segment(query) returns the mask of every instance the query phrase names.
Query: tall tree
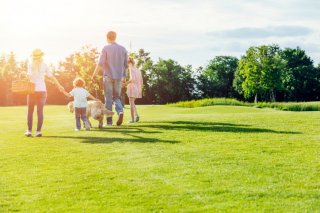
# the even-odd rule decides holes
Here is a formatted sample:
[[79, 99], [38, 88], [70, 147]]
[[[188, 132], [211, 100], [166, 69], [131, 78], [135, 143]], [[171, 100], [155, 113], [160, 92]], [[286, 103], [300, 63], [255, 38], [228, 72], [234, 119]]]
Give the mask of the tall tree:
[[282, 80], [284, 89], [283, 96], [284, 101], [304, 101], [319, 100], [319, 70], [314, 67], [313, 62], [310, 57], [306, 55], [305, 51], [298, 47], [294, 49], [287, 48], [282, 51], [281, 57], [286, 61], [286, 65], [283, 70], [282, 75]]
[[[235, 92], [233, 95], [233, 97], [238, 98], [236, 99], [244, 100], [244, 91], [242, 85], [245, 79], [243, 75], [240, 72], [241, 69], [240, 69], [243, 65], [243, 61], [240, 60], [240, 63], [239, 63], [234, 75], [233, 83], [233, 87]], [[240, 64], [241, 62], [241, 66]]]
[[4, 77], [3, 76], [4, 81], [3, 83], [5, 88], [4, 93], [4, 98], [6, 105], [12, 105], [13, 103], [13, 96], [11, 90], [10, 92], [12, 82], [19, 71], [18, 67], [18, 63], [16, 60], [15, 54], [12, 52], [11, 52], [8, 57], [6, 63], [1, 72]]
[[191, 66], [183, 67], [176, 62], [170, 59], [168, 60], [159, 59], [159, 60], [153, 67], [150, 74], [150, 82], [149, 82], [151, 90], [154, 92], [155, 98], [155, 103], [161, 103], [159, 104], [170, 103], [185, 100], [189, 100], [193, 98], [194, 85], [195, 81], [192, 76], [192, 71]]
[[[242, 75], [243, 82], [241, 83], [245, 99], [255, 96], [255, 103], [257, 100], [259, 94], [263, 100], [276, 101], [275, 92], [282, 90], [281, 74], [281, 70], [284, 65], [284, 63], [280, 56], [280, 49], [277, 45], [273, 45], [269, 46], [263, 45], [264, 46], [251, 47], [247, 50], [246, 55], [242, 57], [239, 63], [239, 74]], [[239, 78], [236, 79], [239, 80]]]
[[6, 95], [4, 91], [6, 91], [7, 91], [6, 84], [6, 73], [5, 69], [7, 61], [6, 62], [6, 57], [3, 53], [0, 58], [0, 91], [2, 91], [4, 92], [0, 92], [0, 105], [6, 105]]
[[131, 53], [130, 56], [134, 58], [136, 61], [136, 65], [141, 71], [141, 72], [143, 79], [143, 86], [142, 97], [141, 101], [139, 98], [137, 101], [137, 103], [152, 103], [155, 98], [155, 95], [153, 91], [151, 90], [150, 85], [150, 74], [153, 67], [153, 62], [150, 56], [150, 52], [147, 52], [143, 49], [139, 49], [138, 52]]
[[[83, 46], [81, 50], [74, 53], [66, 57], [65, 61], [61, 62], [60, 63], [57, 73], [59, 75], [58, 79], [62, 81], [66, 88], [72, 89], [72, 82], [75, 77], [81, 77], [85, 80], [88, 91], [93, 95], [101, 99], [102, 101], [103, 96], [102, 73], [99, 73], [96, 81], [91, 81], [91, 77], [95, 67], [99, 54], [96, 48], [92, 48], [89, 46]], [[64, 82], [67, 78], [68, 82]]]
[[234, 78], [234, 74], [237, 68], [239, 60], [235, 57], [229, 56], [217, 56], [209, 62], [209, 63], [201, 72], [198, 78], [198, 87], [201, 92], [202, 90], [202, 97], [232, 97], [233, 93], [233, 89], [232, 84]]

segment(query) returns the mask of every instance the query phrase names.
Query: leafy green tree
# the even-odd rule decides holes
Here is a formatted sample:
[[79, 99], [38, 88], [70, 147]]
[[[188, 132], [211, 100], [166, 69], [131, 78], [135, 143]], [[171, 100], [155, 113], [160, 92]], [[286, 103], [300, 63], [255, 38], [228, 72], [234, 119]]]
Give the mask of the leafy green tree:
[[242, 100], [246, 99], [244, 97], [244, 92], [242, 87], [242, 83], [243, 83], [245, 79], [243, 75], [240, 74], [240, 63], [239, 63], [237, 68], [234, 74], [233, 85], [233, 86], [235, 93], [234, 92], [233, 97], [237, 98], [238, 99]]
[[2, 63], [6, 62], [5, 63], [1, 70], [1, 75], [2, 75], [4, 91], [3, 98], [5, 104], [8, 105], [12, 105], [13, 103], [13, 96], [11, 90], [12, 81], [16, 78], [15, 77], [19, 71], [18, 67], [18, 63], [16, 60], [15, 54], [12, 51], [7, 57], [7, 59], [2, 59]]
[[167, 103], [177, 102], [178, 101], [189, 100], [193, 98], [193, 94], [195, 82], [194, 78], [192, 76], [192, 71], [191, 66], [183, 67], [176, 62], [170, 59], [168, 60], [159, 59], [159, 60], [152, 68], [150, 74], [150, 79], [149, 86], [150, 84], [150, 89], [154, 92], [155, 98], [154, 102], [162, 104]]
[[237, 68], [239, 60], [235, 57], [229, 56], [218, 56], [211, 60], [205, 68], [201, 70], [198, 79], [198, 88], [201, 92], [203, 97], [232, 97], [234, 92], [232, 84], [234, 78], [234, 74]]
[[283, 96], [283, 100], [288, 101], [304, 101], [319, 100], [319, 69], [315, 68], [312, 61], [310, 57], [306, 55], [305, 51], [298, 47], [294, 49], [288, 47], [282, 51], [281, 57], [286, 61], [286, 65], [283, 70], [282, 75], [282, 81], [284, 89]]
[[85, 81], [87, 85], [87, 89], [88, 89], [90, 93], [98, 98], [102, 99], [103, 97], [102, 73], [100, 73], [98, 80], [99, 81], [93, 81], [92, 82], [91, 77], [95, 68], [99, 55], [99, 53], [96, 48], [91, 48], [88, 46], [86, 46], [81, 49], [81, 51], [75, 53], [75, 64], [79, 71], [78, 72], [79, 76], [83, 78]]
[[[96, 48], [92, 48], [89, 46], [83, 46], [81, 50], [74, 53], [66, 57], [65, 61], [61, 62], [57, 73], [59, 75], [58, 79], [62, 81], [66, 89], [72, 89], [72, 82], [75, 77], [82, 77], [86, 83], [86, 87], [91, 94], [103, 100], [103, 92], [102, 77], [102, 73], [98, 73], [98, 80], [91, 81], [91, 77], [96, 65], [99, 54]], [[68, 79], [68, 82], [65, 80]]]
[[[281, 70], [284, 66], [284, 63], [280, 56], [280, 49], [277, 45], [273, 45], [269, 46], [264, 45], [257, 47], [251, 47], [247, 50], [246, 55], [242, 57], [239, 63], [239, 73], [242, 77], [241, 78], [237, 77], [237, 81], [242, 80], [244, 81], [241, 84], [243, 93], [245, 98], [248, 99], [255, 96], [255, 103], [257, 100], [259, 94], [263, 100], [276, 101], [275, 92], [282, 90], [281, 74]], [[236, 84], [240, 82], [234, 83]]]
[[7, 62], [6, 61], [6, 57], [3, 53], [3, 55], [1, 55], [0, 60], [0, 91], [3, 91], [3, 92], [0, 93], [0, 105], [6, 105], [6, 99], [5, 101], [6, 95], [4, 91], [8, 91], [7, 90], [5, 82], [6, 82], [6, 81], [5, 77], [6, 79], [5, 67]]
[[150, 56], [150, 52], [147, 52], [143, 49], [139, 49], [138, 52], [135, 53], [131, 53], [130, 56], [134, 58], [136, 61], [136, 65], [141, 71], [141, 72], [143, 79], [143, 84], [142, 99], [137, 99], [137, 103], [152, 103], [155, 98], [155, 95], [153, 91], [151, 90], [149, 82], [150, 82], [150, 74], [152, 70], [153, 66], [153, 62]]

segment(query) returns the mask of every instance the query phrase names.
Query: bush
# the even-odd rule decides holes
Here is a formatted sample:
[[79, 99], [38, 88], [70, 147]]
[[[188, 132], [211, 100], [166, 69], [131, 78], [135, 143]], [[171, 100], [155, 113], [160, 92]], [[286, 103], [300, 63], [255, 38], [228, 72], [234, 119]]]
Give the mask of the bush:
[[172, 104], [167, 104], [170, 106], [184, 107], [189, 108], [202, 107], [206, 106], [223, 105], [242, 106], [252, 106], [252, 104], [239, 101], [235, 99], [227, 98], [208, 98], [210, 99], [206, 99], [187, 101], [179, 102]]
[[209, 99], [194, 100], [190, 101], [179, 102], [172, 104], [168, 104], [168, 106], [181, 107], [191, 108], [200, 107], [219, 105], [243, 106], [252, 106], [258, 108], [272, 108], [285, 111], [320, 111], [320, 102], [272, 102], [274, 103], [266, 102], [250, 103], [239, 101], [235, 99], [225, 98], [211, 98]]

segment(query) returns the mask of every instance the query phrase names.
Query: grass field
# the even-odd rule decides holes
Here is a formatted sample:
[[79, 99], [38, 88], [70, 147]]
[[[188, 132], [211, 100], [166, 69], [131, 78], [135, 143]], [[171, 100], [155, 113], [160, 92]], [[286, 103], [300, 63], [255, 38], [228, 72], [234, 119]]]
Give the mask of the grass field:
[[[292, 112], [236, 106], [215, 106], [196, 108], [185, 108], [162, 106], [139, 106], [141, 114], [141, 122], [133, 125], [126, 124], [120, 127], [110, 127], [100, 130], [96, 128], [89, 132], [74, 132], [74, 116], [68, 113], [65, 106], [45, 106], [44, 138], [27, 138], [23, 136], [26, 125], [25, 117], [26, 107], [0, 107], [0, 212], [181, 212], [320, 212], [320, 112]], [[126, 121], [130, 120], [127, 112]]]

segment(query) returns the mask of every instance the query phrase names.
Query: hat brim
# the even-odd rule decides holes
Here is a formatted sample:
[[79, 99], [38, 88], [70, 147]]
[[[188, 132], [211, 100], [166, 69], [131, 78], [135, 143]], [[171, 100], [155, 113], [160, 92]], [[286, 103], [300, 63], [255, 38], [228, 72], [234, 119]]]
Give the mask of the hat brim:
[[37, 58], [41, 57], [45, 54], [33, 54], [32, 57]]

